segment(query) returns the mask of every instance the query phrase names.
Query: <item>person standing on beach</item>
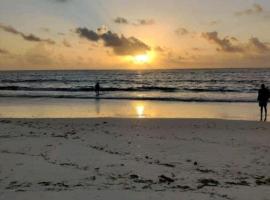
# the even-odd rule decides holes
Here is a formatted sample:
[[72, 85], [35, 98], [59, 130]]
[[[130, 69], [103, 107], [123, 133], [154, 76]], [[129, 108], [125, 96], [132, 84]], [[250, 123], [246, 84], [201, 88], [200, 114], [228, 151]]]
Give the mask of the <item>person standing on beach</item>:
[[100, 94], [100, 85], [98, 81], [97, 80], [97, 83], [96, 83], [94, 88], [96, 95], [97, 98]]
[[265, 116], [264, 121], [268, 120], [267, 119], [267, 106], [270, 95], [269, 91], [265, 86], [263, 83], [261, 86], [261, 89], [259, 89], [258, 94], [258, 99], [257, 99], [259, 103], [261, 115], [260, 121], [261, 120], [262, 122], [263, 118], [263, 109], [265, 112]]

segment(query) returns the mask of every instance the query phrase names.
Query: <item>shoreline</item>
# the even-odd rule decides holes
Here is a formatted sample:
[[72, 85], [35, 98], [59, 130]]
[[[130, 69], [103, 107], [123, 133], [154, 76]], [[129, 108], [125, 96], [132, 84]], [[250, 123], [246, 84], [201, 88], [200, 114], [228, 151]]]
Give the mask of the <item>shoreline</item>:
[[108, 121], [113, 120], [111, 121], [117, 120], [121, 120], [126, 121], [124, 120], [130, 121], [134, 120], [143, 121], [191, 121], [196, 121], [201, 122], [199, 121], [219, 122], [226, 122], [245, 123], [250, 124], [248, 123], [262, 124], [266, 124], [270, 123], [270, 121], [251, 120], [231, 119], [208, 118], [145, 118], [125, 117], [95, 117], [67, 118], [40, 118], [10, 118], [0, 117], [0, 122], [21, 120], [32, 121], [34, 122], [51, 120], [62, 121], [60, 120], [69, 121], [78, 121], [76, 120], [86, 121], [105, 120], [103, 121], [110, 120]]
[[269, 155], [270, 124], [251, 121], [221, 120], [211, 119], [143, 119], [93, 118], [91, 119], [0, 119], [0, 199], [29, 199], [54, 200], [65, 199], [70, 200], [75, 198], [82, 199], [89, 198], [95, 200], [108, 199], [139, 199], [176, 200], [180, 197], [188, 199], [214, 199], [218, 200], [231, 199], [243, 200], [250, 199], [266, 199], [270, 196], [269, 188], [270, 184], [269, 169], [270, 162]]
[[44, 99], [59, 100], [63, 99], [64, 100], [90, 100], [100, 101], [104, 100], [119, 101], [139, 101], [160, 102], [164, 102], [185, 103], [257, 103], [257, 101], [255, 100], [226, 100], [218, 99], [210, 100], [197, 98], [191, 99], [180, 98], [174, 97], [123, 97], [97, 97], [93, 96], [87, 97], [80, 97], [64, 95], [57, 96], [53, 96], [49, 97], [45, 95], [44, 96], [40, 95], [33, 96], [29, 96], [21, 95], [23, 96], [18, 95], [14, 96], [10, 96], [0, 95], [0, 98], [3, 99], [7, 98], [8, 99], [30, 99], [28, 100], [35, 99]]

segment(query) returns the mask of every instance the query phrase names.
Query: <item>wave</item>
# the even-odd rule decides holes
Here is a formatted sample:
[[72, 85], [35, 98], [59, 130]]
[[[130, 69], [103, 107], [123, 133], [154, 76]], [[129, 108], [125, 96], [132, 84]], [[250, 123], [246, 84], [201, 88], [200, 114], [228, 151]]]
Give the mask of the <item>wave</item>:
[[187, 98], [183, 97], [184, 98], [174, 97], [132, 97], [126, 96], [122, 97], [104, 96], [94, 97], [96, 96], [84, 96], [64, 95], [58, 95], [38, 94], [0, 94], [0, 97], [22, 98], [52, 98], [73, 99], [77, 99], [108, 100], [137, 100], [154, 101], [158, 101], [179, 102], [214, 102], [219, 103], [217, 102], [224, 103], [252, 103], [256, 102], [256, 99], [224, 99], [201, 97], [196, 98], [196, 97]]
[[[257, 91], [257, 89], [247, 89], [243, 90], [237, 89], [217, 88], [184, 88], [168, 87], [148, 86], [143, 86], [141, 87], [129, 87], [125, 88], [109, 87], [105, 87], [100, 89], [101, 91], [108, 92], [118, 91], [121, 92], [146, 92], [151, 91], [172, 92], [219, 92], [223, 93], [228, 92], [236, 93], [243, 92], [248, 93], [252, 93]], [[93, 86], [85, 87], [76, 87], [72, 88], [70, 87], [62, 88], [36, 87], [16, 86], [0, 86], [0, 90], [5, 91], [49, 91], [76, 92], [89, 92], [94, 91], [94, 87]]]
[[[91, 87], [84, 87], [66, 88], [42, 88], [34, 87], [16, 86], [0, 86], [0, 90], [22, 91], [64, 91], [77, 92], [90, 91], [94, 91], [94, 87], [90, 86]], [[140, 91], [162, 91], [173, 92], [177, 90], [177, 88], [165, 87], [146, 87], [142, 86], [144, 87], [137, 87], [131, 88], [133, 87], [125, 88], [118, 88], [114, 87], [102, 88], [99, 90], [108, 92], [111, 91], [131, 91], [129, 92], [135, 91], [133, 92]]]
[[94, 88], [92, 87], [87, 87], [71, 88], [45, 88], [33, 87], [17, 86], [0, 86], [0, 90], [17, 91], [68, 91], [72, 92], [81, 91], [94, 91]]
[[235, 89], [219, 88], [205, 88], [207, 89], [203, 88], [183, 88], [182, 90], [186, 91], [199, 92], [231, 92], [235, 93], [244, 92], [248, 93], [252, 92], [256, 92], [258, 90], [256, 89]]
[[[217, 84], [215, 83], [224, 84], [251, 84], [255, 82], [259, 84], [262, 81], [259, 79], [244, 80], [222, 79], [224, 80], [216, 79], [209, 80], [205, 79], [177, 79], [175, 80], [166, 80], [165, 83], [171, 83], [173, 84], [178, 83], [195, 84], [193, 83], [200, 84]], [[90, 79], [78, 79], [80, 80], [72, 79], [53, 79], [48, 78], [46, 79], [24, 79], [20, 80], [14, 79], [4, 79], [0, 80], [0, 83], [9, 84], [32, 83], [66, 83], [70, 84], [75, 83], [88, 83], [95, 84], [95, 81]], [[143, 82], [147, 81], [144, 79], [140, 80], [134, 79], [127, 79], [115, 80], [111, 79], [113, 80], [103, 80], [111, 83], [115, 83], [138, 84], [143, 84]], [[155, 80], [152, 80], [153, 82], [154, 84]], [[150, 81], [151, 83], [151, 78]]]
[[1, 80], [2, 83], [34, 83], [39, 82], [37, 83], [46, 82], [64, 82], [64, 80], [50, 79], [43, 79], [45, 80], [41, 79], [27, 79], [25, 80]]
[[87, 79], [83, 80], [84, 79], [77, 80], [73, 80], [57, 79], [33, 79], [17, 80], [7, 80], [3, 79], [5, 80], [0, 80], [1, 83], [7, 83], [14, 84], [19, 83], [17, 84], [22, 83], [68, 83], [73, 84], [71, 83], [76, 83], [91, 82], [91, 81]]

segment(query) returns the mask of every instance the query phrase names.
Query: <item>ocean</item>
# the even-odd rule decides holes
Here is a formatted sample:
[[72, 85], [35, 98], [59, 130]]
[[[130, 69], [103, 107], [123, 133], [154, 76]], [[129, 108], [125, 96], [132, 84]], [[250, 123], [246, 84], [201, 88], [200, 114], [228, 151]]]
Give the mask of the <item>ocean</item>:
[[98, 80], [101, 86], [101, 94], [99, 99], [148, 100], [173, 101], [194, 102], [256, 102], [258, 89], [262, 83], [270, 87], [270, 69], [206, 69], [186, 70], [183, 69], [179, 70], [147, 70], [137, 71], [113, 70], [65, 71], [10, 71], [0, 72], [0, 97], [35, 98], [62, 98], [95, 99], [94, 85]]

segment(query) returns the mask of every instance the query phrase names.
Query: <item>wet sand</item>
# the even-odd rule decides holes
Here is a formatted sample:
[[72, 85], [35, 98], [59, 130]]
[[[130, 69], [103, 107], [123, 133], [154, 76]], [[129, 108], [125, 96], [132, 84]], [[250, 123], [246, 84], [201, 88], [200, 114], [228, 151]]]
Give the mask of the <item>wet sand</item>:
[[213, 199], [269, 199], [270, 193], [270, 124], [266, 123], [247, 121], [232, 121], [208, 119], [130, 119], [101, 118], [97, 119], [0, 119], [0, 199], [6, 200], [11, 199], [42, 199], [46, 200], [73, 199], [92, 199], [97, 200], [112, 199], [153, 199], [157, 200], [196, 199], [204, 200]]
[[255, 121], [259, 119], [259, 109], [257, 103], [229, 103], [207, 102], [190, 102], [146, 101], [122, 100], [111, 100], [71, 99], [35, 98], [0, 98], [0, 117], [3, 118], [96, 118], [101, 117], [124, 118], [202, 118], [202, 119], [206, 118], [244, 120], [251, 120]]

